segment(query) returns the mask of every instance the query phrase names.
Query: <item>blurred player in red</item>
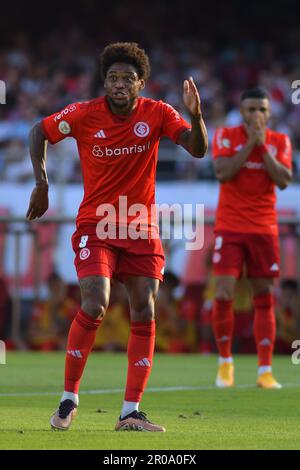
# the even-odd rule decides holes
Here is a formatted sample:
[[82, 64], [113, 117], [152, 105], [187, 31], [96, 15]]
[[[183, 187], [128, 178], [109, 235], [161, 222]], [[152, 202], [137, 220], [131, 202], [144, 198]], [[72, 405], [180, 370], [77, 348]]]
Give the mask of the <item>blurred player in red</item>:
[[[74, 137], [77, 141], [83, 177], [84, 196], [78, 212], [75, 231], [72, 241], [82, 300], [81, 308], [71, 326], [68, 338], [65, 373], [65, 387], [59, 408], [50, 420], [53, 428], [68, 429], [78, 406], [78, 393], [81, 378], [87, 358], [93, 346], [97, 329], [100, 325], [109, 303], [111, 279], [115, 277], [123, 281], [129, 296], [131, 311], [131, 331], [128, 344], [128, 367], [125, 397], [120, 417], [116, 425], [115, 430], [165, 431], [164, 427], [151, 423], [138, 408], [152, 367], [155, 336], [154, 305], [164, 267], [164, 254], [159, 237], [151, 235], [159, 233], [150, 213], [151, 206], [155, 204], [155, 178], [159, 140], [163, 136], [169, 137], [173, 142], [182, 146], [195, 157], [203, 157], [207, 148], [207, 135], [201, 112], [199, 95], [192, 78], [184, 81], [183, 100], [192, 120], [190, 125], [168, 104], [139, 96], [150, 73], [149, 59], [145, 52], [135, 43], [117, 43], [106, 46], [101, 57], [101, 70], [106, 95], [87, 102], [71, 104], [62, 111], [44, 119], [33, 127], [30, 136], [30, 147], [36, 182], [36, 186], [32, 193], [27, 216], [29, 221], [42, 216], [48, 208], [48, 183], [45, 166], [45, 142], [56, 143], [66, 137]], [[128, 228], [134, 218], [133, 213], [146, 209], [147, 238], [124, 237], [124, 227]], [[103, 237], [103, 228], [100, 222], [106, 219], [107, 214], [110, 227], [108, 238]], [[121, 197], [126, 199], [129, 217], [120, 213]], [[113, 230], [113, 214], [115, 210], [117, 234]]]
[[216, 381], [217, 387], [229, 387], [234, 385], [234, 370], [231, 349], [234, 320], [232, 305], [236, 281], [240, 276], [244, 265], [246, 265], [247, 275], [252, 287], [255, 312], [254, 331], [258, 355], [258, 372], [257, 385], [264, 388], [282, 388], [274, 378], [272, 372], [272, 358], [275, 336], [275, 324], [273, 290], [274, 278], [279, 277], [279, 249], [278, 226], [275, 208], [276, 199], [275, 192], [276, 186], [282, 190], [286, 188], [292, 177], [291, 145], [288, 136], [267, 128], [267, 123], [271, 115], [270, 104], [267, 93], [258, 87], [246, 91], [242, 94], [240, 111], [244, 122], [241, 126], [230, 128], [219, 128], [215, 133], [213, 145], [213, 156], [216, 175], [221, 184], [215, 227], [215, 244], [213, 256], [214, 273], [216, 277], [216, 294], [214, 302], [212, 320], [215, 337], [219, 352], [219, 368]]

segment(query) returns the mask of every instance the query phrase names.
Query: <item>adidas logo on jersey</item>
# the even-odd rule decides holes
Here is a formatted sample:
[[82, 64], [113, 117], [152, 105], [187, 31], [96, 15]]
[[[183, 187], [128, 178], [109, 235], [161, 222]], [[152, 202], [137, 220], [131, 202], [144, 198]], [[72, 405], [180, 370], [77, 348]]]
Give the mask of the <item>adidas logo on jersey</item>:
[[101, 138], [106, 138], [106, 136], [103, 130], [102, 129], [100, 130], [95, 134], [94, 133], [94, 137]]
[[78, 350], [67, 350], [67, 354], [72, 355], [74, 357], [81, 358], [83, 357], [80, 351]]
[[278, 271], [279, 269], [279, 267], [277, 263], [275, 263], [270, 267], [270, 271]]
[[143, 358], [143, 359], [136, 362], [135, 365], [135, 366], [150, 367], [151, 365], [150, 361], [146, 358]]

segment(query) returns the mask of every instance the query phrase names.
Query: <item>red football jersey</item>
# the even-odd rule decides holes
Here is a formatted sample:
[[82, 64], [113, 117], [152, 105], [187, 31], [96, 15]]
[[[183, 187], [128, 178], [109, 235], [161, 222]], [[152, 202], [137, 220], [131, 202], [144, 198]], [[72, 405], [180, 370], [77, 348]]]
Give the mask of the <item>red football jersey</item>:
[[80, 158], [83, 177], [84, 193], [76, 221], [78, 227], [83, 223], [97, 223], [103, 214], [103, 209], [96, 214], [99, 205], [111, 204], [116, 210], [116, 217], [118, 223], [119, 201], [119, 196], [127, 196], [127, 205], [142, 204], [150, 211], [155, 202], [155, 177], [157, 162], [159, 140], [163, 136], [167, 136], [176, 143], [181, 132], [191, 127], [178, 113], [174, 108], [163, 102], [141, 97], [131, 115], [127, 116], [116, 115], [111, 112], [106, 97], [100, 97], [87, 102], [71, 104], [62, 111], [45, 118], [42, 122], [44, 133], [49, 142], [54, 144], [67, 137], [74, 137], [77, 141], [77, 145]]
[[[238, 173], [230, 180], [221, 184], [216, 219], [216, 230], [224, 230], [247, 233], [261, 233], [278, 234], [278, 227], [275, 206], [276, 200], [275, 185], [264, 166], [263, 158], [258, 147], [254, 147], [247, 160]], [[212, 151], [214, 159], [221, 157], [229, 158], [234, 156], [246, 143], [248, 139], [244, 125], [231, 128], [218, 128], [215, 134]], [[292, 167], [291, 145], [289, 137], [283, 134], [267, 129], [266, 134], [266, 144], [271, 155], [288, 168]]]

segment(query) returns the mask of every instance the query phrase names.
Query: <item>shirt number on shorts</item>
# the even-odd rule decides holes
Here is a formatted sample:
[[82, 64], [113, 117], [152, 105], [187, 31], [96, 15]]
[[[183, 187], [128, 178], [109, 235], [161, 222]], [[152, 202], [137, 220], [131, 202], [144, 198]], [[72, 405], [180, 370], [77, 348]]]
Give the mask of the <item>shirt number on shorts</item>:
[[82, 236], [80, 241], [79, 246], [81, 248], [85, 248], [88, 240], [88, 235], [84, 236]]
[[222, 246], [223, 242], [223, 237], [221, 236], [217, 236], [215, 242], [215, 250], [220, 250]]

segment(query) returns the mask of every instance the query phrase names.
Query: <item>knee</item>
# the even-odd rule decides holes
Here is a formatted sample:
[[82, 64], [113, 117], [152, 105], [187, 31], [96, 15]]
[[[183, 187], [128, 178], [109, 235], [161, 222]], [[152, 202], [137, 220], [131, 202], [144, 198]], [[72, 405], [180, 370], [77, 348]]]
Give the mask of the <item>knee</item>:
[[254, 298], [264, 296], [273, 295], [273, 286], [255, 286], [255, 288], [253, 288], [253, 292]]
[[234, 287], [225, 283], [219, 282], [216, 287], [216, 299], [221, 300], [228, 301], [233, 299], [234, 295]]
[[154, 305], [151, 305], [150, 303], [140, 304], [137, 308], [132, 309], [131, 316], [131, 320], [134, 322], [138, 322], [147, 323], [152, 321], [155, 317], [154, 309]]
[[89, 315], [94, 319], [103, 319], [104, 316], [106, 312], [108, 305], [108, 303], [100, 300], [90, 299], [86, 299], [82, 301], [82, 306], [83, 311]]

